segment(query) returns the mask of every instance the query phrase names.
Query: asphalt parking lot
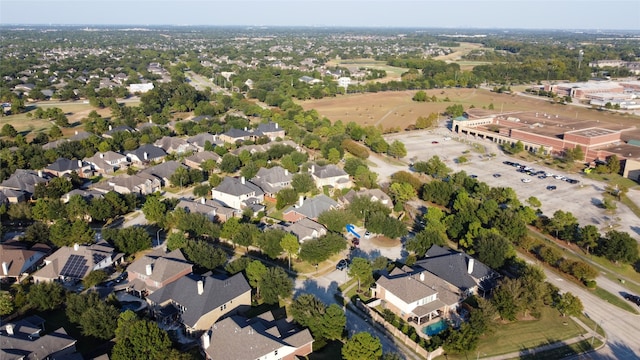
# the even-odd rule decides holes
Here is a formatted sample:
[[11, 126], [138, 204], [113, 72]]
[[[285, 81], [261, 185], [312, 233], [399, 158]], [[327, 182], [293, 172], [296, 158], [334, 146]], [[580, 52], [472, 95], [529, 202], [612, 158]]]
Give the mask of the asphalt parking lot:
[[[533, 196], [540, 200], [543, 213], [551, 217], [557, 209], [570, 212], [578, 219], [581, 226], [592, 224], [596, 226], [603, 232], [612, 229], [627, 232], [633, 237], [640, 241], [640, 221], [630, 209], [621, 203], [617, 203], [617, 208], [614, 213], [609, 213], [600, 206], [606, 184], [587, 179], [580, 174], [570, 174], [549, 168], [536, 163], [518, 161], [503, 154], [495, 143], [485, 140], [461, 137], [442, 128], [435, 131], [429, 131], [397, 133], [387, 137], [387, 141], [399, 140], [403, 142], [407, 150], [405, 161], [426, 161], [436, 154], [454, 171], [462, 170], [493, 187], [500, 186], [513, 188], [522, 202]], [[573, 184], [550, 177], [542, 179], [519, 172], [513, 167], [502, 163], [505, 161], [511, 161], [526, 165], [538, 170], [579, 180], [579, 184]], [[482, 154], [473, 150], [473, 144], [479, 144], [487, 148], [486, 154]], [[468, 163], [458, 164], [455, 159], [462, 155], [466, 155]], [[556, 185], [556, 190], [547, 190], [548, 185]], [[531, 179], [526, 183], [521, 179]], [[493, 174], [501, 174], [495, 178]], [[462, 154], [469, 149], [467, 154]], [[492, 153], [496, 156], [488, 156]]]

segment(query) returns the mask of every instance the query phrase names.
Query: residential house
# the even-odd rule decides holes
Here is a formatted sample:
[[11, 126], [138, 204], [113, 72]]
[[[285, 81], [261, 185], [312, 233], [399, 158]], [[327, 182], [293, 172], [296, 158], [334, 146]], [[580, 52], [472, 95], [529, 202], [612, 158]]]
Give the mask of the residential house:
[[202, 350], [207, 360], [222, 360], [233, 359], [240, 360], [273, 359], [292, 360], [304, 358], [313, 351], [312, 345], [314, 340], [309, 330], [296, 325], [291, 319], [276, 319], [271, 311], [250, 319], [237, 315], [228, 317], [214, 324], [201, 338]]
[[138, 93], [145, 93], [153, 89], [154, 87], [153, 83], [133, 83], [135, 84], [130, 84], [127, 88], [129, 92], [133, 94]]
[[318, 219], [319, 215], [326, 211], [340, 207], [337, 202], [323, 194], [322, 194], [312, 198], [304, 199], [301, 195], [298, 204], [291, 206], [284, 210], [283, 215], [283, 219], [290, 222], [296, 222], [304, 218], [311, 219], [315, 221]]
[[348, 174], [344, 170], [333, 164], [327, 164], [329, 165], [322, 166], [312, 165], [309, 171], [315, 182], [317, 187], [321, 188], [325, 186], [329, 186], [338, 189], [349, 188], [353, 186]]
[[224, 142], [234, 144], [237, 142], [242, 142], [251, 139], [253, 134], [250, 132], [248, 132], [246, 128], [244, 130], [235, 128], [231, 128], [231, 129], [224, 133], [219, 135], [219, 139]]
[[133, 151], [128, 152], [126, 155], [129, 160], [130, 161], [137, 164], [146, 164], [152, 161], [160, 162], [164, 159], [167, 154], [163, 149], [150, 144], [146, 144], [141, 146], [137, 149]]
[[204, 152], [199, 152], [192, 155], [184, 159], [184, 164], [189, 167], [193, 169], [202, 169], [202, 164], [206, 161], [213, 160], [216, 164], [220, 164], [222, 160], [222, 157], [215, 153], [210, 151], [202, 151]]
[[413, 267], [417, 268], [421, 268], [431, 273], [453, 285], [461, 291], [466, 296], [478, 293], [478, 291], [485, 293], [491, 291], [499, 274], [484, 264], [476, 260], [467, 254], [439, 246], [433, 245], [427, 252], [424, 259], [418, 260]]
[[176, 281], [180, 278], [191, 273], [193, 265], [186, 260], [180, 249], [167, 253], [165, 249], [159, 248], [149, 253], [148, 253], [137, 259], [127, 267], [128, 277], [128, 290], [137, 296], [143, 298], [172, 282]]
[[90, 245], [82, 245], [76, 244], [72, 247], [62, 247], [44, 260], [45, 266], [33, 274], [34, 283], [43, 282], [48, 282], [60, 280], [65, 281], [74, 281], [81, 280], [85, 277], [92, 271], [106, 269], [118, 263], [124, 254], [116, 253], [114, 248], [104, 240], [98, 243]]
[[89, 178], [93, 176], [93, 172], [90, 164], [81, 160], [71, 160], [64, 158], [58, 158], [55, 162], [47, 166], [44, 170], [58, 177], [69, 175], [74, 172], [82, 178]]
[[111, 125], [109, 125], [109, 130], [103, 134], [102, 133], [102, 137], [107, 138], [113, 138], [114, 133], [123, 132], [127, 132], [132, 133], [136, 131], [136, 130], [128, 126], [124, 125], [114, 127]]
[[200, 133], [200, 134], [187, 138], [187, 142], [194, 146], [199, 153], [205, 150], [206, 143], [208, 142], [212, 145], [216, 146], [225, 144], [224, 142], [218, 139], [217, 135], [206, 133]]
[[90, 189], [86, 190], [82, 189], [75, 189], [61, 196], [60, 200], [64, 203], [68, 203], [73, 196], [77, 195], [81, 196], [84, 200], [90, 201], [94, 199], [99, 199], [104, 198], [104, 193], [94, 189]]
[[382, 307], [390, 310], [403, 319], [421, 324], [428, 322], [437, 317], [446, 317], [457, 309], [459, 305], [466, 297], [454, 286], [442, 279], [422, 269], [418, 270], [406, 266], [401, 269], [396, 267], [390, 274], [381, 276], [376, 282], [375, 286], [372, 290], [372, 297], [379, 299]]
[[263, 208], [256, 211], [260, 211], [265, 208], [261, 204], [264, 200], [264, 192], [256, 185], [250, 181], [246, 181], [244, 177], [237, 178], [229, 177], [225, 177], [219, 185], [212, 189], [212, 199], [216, 200], [227, 206], [238, 210], [242, 210], [248, 207], [253, 208], [255, 213], [257, 208], [261, 207]]
[[97, 152], [94, 156], [90, 157], [84, 159], [85, 162], [90, 164], [93, 170], [99, 173], [106, 174], [110, 174], [122, 167], [127, 167], [129, 163], [126, 156], [112, 151], [105, 152]]
[[374, 202], [379, 202], [389, 208], [393, 208], [392, 200], [386, 193], [379, 189], [362, 189], [358, 191], [351, 190], [346, 194], [342, 197], [338, 199], [341, 204], [345, 206], [350, 204], [357, 197], [365, 197]]
[[34, 194], [36, 185], [42, 183], [47, 184], [53, 177], [52, 175], [40, 170], [38, 171], [21, 169], [17, 169], [9, 178], [0, 183], [0, 188], [11, 203], [19, 202], [22, 198], [22, 201], [29, 199]]
[[276, 194], [284, 188], [291, 187], [291, 183], [293, 176], [288, 170], [283, 168], [280, 166], [276, 166], [271, 168], [260, 168], [256, 175], [251, 181], [262, 189], [267, 197], [275, 200]]
[[200, 335], [200, 333], [207, 330], [218, 320], [224, 316], [247, 310], [251, 305], [251, 288], [242, 273], [238, 273], [228, 278], [222, 278], [211, 275], [202, 276], [194, 274], [186, 275], [158, 289], [146, 298], [152, 313], [159, 322], [167, 324], [177, 320], [184, 325], [188, 333]]
[[141, 171], [141, 172], [137, 174], [146, 174], [154, 176], [160, 179], [162, 186], [169, 186], [171, 176], [180, 168], [188, 169], [186, 166], [176, 161], [167, 161], [160, 164], [153, 166]]
[[279, 228], [292, 234], [296, 236], [299, 242], [302, 243], [306, 241], [318, 238], [327, 234], [327, 229], [321, 224], [308, 218], [303, 218], [294, 223], [290, 223], [283, 225], [279, 226]]
[[43, 359], [59, 359], [76, 358], [81, 355], [76, 353], [76, 344], [77, 340], [68, 335], [63, 327], [61, 327], [45, 335], [40, 333], [44, 330], [44, 319], [37, 316], [31, 316], [24, 319], [13, 322], [5, 322], [0, 329], [0, 357], [4, 360]]
[[69, 141], [79, 141], [84, 140], [89, 138], [94, 135], [93, 134], [85, 131], [75, 131], [74, 135], [72, 135], [69, 139]]
[[273, 141], [279, 138], [284, 140], [285, 134], [285, 130], [279, 126], [279, 124], [275, 122], [268, 122], [259, 124], [257, 128], [253, 132], [253, 138], [266, 137]]
[[192, 145], [186, 140], [176, 137], [165, 136], [155, 141], [154, 145], [161, 148], [168, 153], [175, 153], [180, 154], [191, 151], [196, 151], [196, 147]]
[[207, 200], [201, 197], [200, 201], [195, 201], [183, 199], [176, 205], [176, 209], [181, 208], [190, 213], [196, 213], [204, 215], [211, 221], [225, 222], [232, 217], [241, 217], [241, 211], [224, 206], [221, 202], [213, 200]]
[[276, 145], [280, 145], [289, 146], [300, 152], [305, 152], [302, 148], [294, 142], [289, 140], [284, 141], [274, 141], [264, 144], [244, 145], [239, 147], [234, 150], [230, 151], [233, 154], [237, 156], [244, 151], [248, 151], [253, 154], [260, 152], [266, 152], [272, 147]]
[[313, 78], [314, 77], [307, 76], [303, 76], [298, 79], [301, 82], [308, 83], [306, 84], [313, 85], [318, 83], [322, 83], [322, 80]]
[[17, 242], [8, 243], [0, 244], [1, 264], [2, 270], [0, 274], [0, 279], [11, 278], [20, 281], [36, 268], [47, 254], [46, 252], [28, 249], [23, 243]]
[[105, 191], [114, 191], [120, 194], [124, 194], [133, 193], [141, 195], [148, 195], [160, 190], [162, 185], [161, 180], [155, 176], [145, 173], [140, 172], [140, 173], [133, 175], [128, 175], [124, 174], [113, 177], [102, 183], [107, 185]]

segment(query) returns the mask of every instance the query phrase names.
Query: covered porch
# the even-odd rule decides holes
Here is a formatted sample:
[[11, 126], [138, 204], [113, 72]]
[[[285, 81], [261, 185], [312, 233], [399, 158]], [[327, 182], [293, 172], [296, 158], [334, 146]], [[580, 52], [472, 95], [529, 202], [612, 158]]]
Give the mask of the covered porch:
[[412, 312], [412, 319], [417, 325], [421, 325], [429, 322], [434, 319], [442, 316], [445, 312], [446, 304], [437, 299], [433, 301], [424, 305], [421, 305], [415, 308]]

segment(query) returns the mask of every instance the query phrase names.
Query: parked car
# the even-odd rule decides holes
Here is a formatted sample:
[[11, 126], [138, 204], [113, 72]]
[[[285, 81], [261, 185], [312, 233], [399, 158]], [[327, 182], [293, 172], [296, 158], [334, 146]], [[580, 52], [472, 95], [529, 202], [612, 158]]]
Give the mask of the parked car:
[[550, 190], [555, 190], [558, 188], [554, 185], [550, 185], [546, 187], [546, 189], [552, 191]]
[[346, 269], [347, 268], [349, 264], [347, 260], [345, 259], [341, 259], [336, 266], [336, 269], [341, 271]]
[[436, 141], [433, 141], [430, 143], [434, 144], [438, 144], [440, 142]]
[[359, 239], [357, 238], [353, 238], [352, 240], [352, 244], [354, 247], [358, 247], [359, 245]]
[[527, 178], [523, 178], [520, 180], [524, 183], [530, 183], [531, 181], [531, 179]]
[[494, 173], [493, 176], [495, 178], [501, 177], [501, 174], [497, 173]]
[[371, 237], [371, 233], [369, 231], [365, 231], [364, 237], [367, 239], [369, 239]]

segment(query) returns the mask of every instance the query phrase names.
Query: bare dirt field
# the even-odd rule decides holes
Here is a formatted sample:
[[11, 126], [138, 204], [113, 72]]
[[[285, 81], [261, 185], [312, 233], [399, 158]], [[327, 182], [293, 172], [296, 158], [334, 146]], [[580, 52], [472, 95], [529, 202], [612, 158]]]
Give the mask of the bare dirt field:
[[[323, 99], [298, 102], [306, 110], [315, 109], [320, 115], [326, 117], [332, 121], [340, 120], [347, 123], [352, 121], [364, 126], [376, 126], [380, 125], [385, 129], [394, 128], [405, 129], [408, 125], [415, 124], [416, 119], [420, 116], [427, 116], [431, 113], [443, 113], [448, 106], [455, 104], [461, 104], [466, 110], [472, 106], [478, 108], [488, 108], [492, 103], [495, 111], [503, 112], [514, 111], [536, 111], [579, 119], [592, 120], [619, 125], [632, 126], [637, 125], [640, 119], [636, 116], [618, 114], [581, 107], [567, 105], [553, 104], [541, 98], [522, 96], [511, 94], [501, 94], [482, 89], [451, 88], [426, 90], [429, 97], [436, 96], [439, 102], [431, 103], [416, 102], [411, 100], [416, 91], [389, 92], [358, 94], [353, 94]], [[444, 101], [447, 97], [450, 101]]]

